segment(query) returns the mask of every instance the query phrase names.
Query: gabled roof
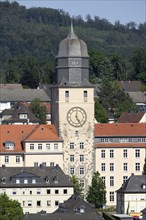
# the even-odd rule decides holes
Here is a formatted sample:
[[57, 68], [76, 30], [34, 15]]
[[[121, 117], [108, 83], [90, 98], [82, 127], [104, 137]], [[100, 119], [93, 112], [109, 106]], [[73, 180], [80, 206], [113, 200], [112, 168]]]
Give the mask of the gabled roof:
[[[0, 187], [7, 188], [5, 187], [14, 188], [18, 188], [22, 187], [26, 188], [31, 187], [55, 187], [73, 187], [73, 185], [70, 180], [69, 177], [70, 176], [65, 175], [61, 168], [57, 165], [53, 167], [40, 166], [38, 167], [0, 167]], [[37, 178], [37, 184], [28, 181], [28, 184], [24, 184], [24, 182], [20, 182], [20, 184], [16, 184], [13, 180], [16, 178], [35, 178], [33, 177]], [[4, 185], [1, 180], [4, 176], [6, 178], [6, 182]], [[58, 182], [57, 184], [54, 180], [54, 176], [55, 176], [58, 178]], [[49, 181], [46, 182], [46, 178], [47, 176]]]
[[139, 91], [137, 92], [128, 92], [128, 93], [130, 97], [133, 101], [135, 103], [146, 103], [146, 92], [143, 92]]
[[[51, 124], [52, 125], [0, 125], [0, 153], [10, 153], [23, 152], [22, 143], [25, 142], [30, 141], [34, 142], [41, 141], [63, 141], [58, 137], [57, 132], [55, 126]], [[8, 141], [11, 141], [15, 143], [15, 145], [14, 150], [9, 151], [5, 149], [4, 143]]]
[[8, 102], [25, 101], [30, 102], [35, 99], [40, 99], [40, 101], [47, 102], [51, 101], [50, 100], [49, 96], [46, 93], [43, 89], [1, 89], [0, 91], [1, 93], [0, 97], [0, 101], [4, 102]]
[[[39, 123], [40, 121], [39, 119], [35, 117], [35, 116], [29, 109], [29, 108], [22, 103], [21, 102], [16, 104], [15, 104], [12, 109], [7, 109], [7, 112], [6, 110], [2, 111], [0, 115], [3, 116], [6, 114], [6, 115], [10, 115], [11, 113], [11, 117], [7, 119], [6, 118], [3, 122], [4, 124], [7, 123], [12, 123], [23, 122], [27, 122], [29, 119], [29, 122], [35, 123]], [[20, 116], [19, 118], [20, 114], [27, 114], [27, 118], [21, 119], [20, 120]]]
[[[130, 193], [146, 193], [146, 175], [136, 175], [132, 174], [125, 183], [126, 184], [123, 184], [121, 188], [118, 190], [117, 191], [117, 192]], [[142, 186], [145, 185], [145, 187]]]
[[123, 136], [127, 137], [132, 136], [142, 136], [146, 137], [146, 123], [111, 123], [113, 124], [107, 123], [102, 123], [100, 124], [95, 124], [95, 137], [104, 137]]
[[117, 122], [120, 123], [139, 123], [143, 116], [144, 116], [145, 112], [123, 112], [119, 118]]
[[22, 84], [0, 84], [0, 89], [23, 89]]
[[118, 81], [118, 83], [121, 89], [122, 88], [126, 93], [126, 91], [129, 92], [131, 91], [132, 92], [140, 91], [141, 89], [141, 82], [139, 81], [129, 81], [131, 80], [127, 81], [125, 81], [121, 80], [123, 81]]

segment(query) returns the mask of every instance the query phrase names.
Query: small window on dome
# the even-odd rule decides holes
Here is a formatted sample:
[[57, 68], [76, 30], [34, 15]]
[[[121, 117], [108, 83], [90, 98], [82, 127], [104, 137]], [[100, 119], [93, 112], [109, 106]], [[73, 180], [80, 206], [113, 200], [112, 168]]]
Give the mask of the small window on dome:
[[8, 150], [14, 150], [14, 142], [8, 141], [9, 142], [5, 142], [5, 149]]

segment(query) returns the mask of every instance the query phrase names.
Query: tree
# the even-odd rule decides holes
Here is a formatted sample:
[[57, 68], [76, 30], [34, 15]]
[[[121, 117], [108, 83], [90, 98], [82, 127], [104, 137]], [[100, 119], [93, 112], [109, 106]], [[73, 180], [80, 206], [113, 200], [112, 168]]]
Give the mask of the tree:
[[146, 175], [146, 156], [145, 158], [145, 162], [143, 168], [143, 175]]
[[23, 210], [19, 202], [18, 201], [9, 199], [9, 197], [5, 194], [0, 194], [0, 219], [3, 220], [22, 220], [23, 214]]
[[101, 177], [100, 176], [99, 172], [97, 172], [99, 171], [95, 172], [92, 178], [92, 182], [88, 192], [87, 199], [88, 202], [91, 203], [95, 204], [96, 209], [97, 208], [100, 208], [104, 206], [102, 205], [106, 203], [106, 191], [105, 186], [103, 182]]
[[98, 122], [103, 123], [104, 123], [108, 122], [108, 118], [105, 110], [102, 105], [96, 97], [95, 99], [95, 117]]
[[30, 105], [30, 109], [36, 117], [40, 119], [40, 124], [45, 124], [46, 122], [46, 107], [41, 105], [41, 103], [39, 99], [34, 99], [31, 103]]
[[74, 195], [81, 196], [82, 196], [83, 192], [82, 194], [83, 189], [80, 183], [79, 182], [78, 178], [74, 175], [72, 175], [71, 178], [71, 182], [72, 182], [74, 186], [73, 185], [74, 189]]

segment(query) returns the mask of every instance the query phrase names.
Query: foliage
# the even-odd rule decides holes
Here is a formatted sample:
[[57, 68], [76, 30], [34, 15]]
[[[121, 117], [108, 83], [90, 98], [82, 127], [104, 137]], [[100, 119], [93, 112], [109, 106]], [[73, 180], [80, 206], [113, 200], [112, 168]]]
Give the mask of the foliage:
[[34, 99], [31, 103], [30, 105], [30, 109], [36, 117], [40, 119], [40, 124], [45, 124], [46, 122], [46, 107], [41, 105], [41, 103], [39, 99]]
[[97, 121], [101, 123], [105, 123], [108, 122], [108, 118], [105, 110], [101, 104], [100, 103], [98, 99], [96, 97], [95, 99], [95, 117]]
[[23, 211], [21, 206], [19, 202], [15, 200], [10, 200], [8, 196], [5, 194], [0, 194], [0, 219], [3, 220], [21, 220], [23, 216]]
[[103, 182], [101, 177], [100, 176], [99, 172], [97, 172], [99, 171], [95, 172], [92, 178], [92, 182], [88, 192], [87, 199], [88, 202], [91, 203], [95, 204], [96, 209], [97, 208], [101, 208], [106, 202], [106, 191], [105, 186]]
[[71, 178], [71, 182], [73, 183], [74, 191], [74, 195], [81, 196], [83, 195], [82, 191], [83, 193], [83, 189], [79, 182], [78, 178], [74, 175], [72, 175]]
[[146, 159], [145, 157], [145, 162], [143, 168], [143, 175], [146, 175]]

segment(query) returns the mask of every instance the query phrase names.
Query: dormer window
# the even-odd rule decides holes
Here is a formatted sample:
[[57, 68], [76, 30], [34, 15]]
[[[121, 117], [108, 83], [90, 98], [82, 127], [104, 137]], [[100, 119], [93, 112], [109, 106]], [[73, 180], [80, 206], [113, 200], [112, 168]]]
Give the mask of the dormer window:
[[16, 179], [16, 184], [20, 184], [20, 179]]
[[28, 118], [27, 114], [23, 113], [24, 114], [19, 114], [19, 119], [27, 119]]
[[141, 185], [142, 189], [146, 189], [146, 184], [143, 184]]
[[34, 178], [32, 178], [32, 184], [35, 184], [36, 183], [36, 179]]
[[85, 208], [82, 204], [79, 208], [80, 212], [81, 213], [85, 213]]
[[53, 179], [53, 181], [56, 185], [59, 181], [59, 178], [55, 176]]
[[5, 149], [8, 150], [14, 150], [14, 142], [8, 141], [9, 142], [5, 142]]
[[2, 177], [1, 182], [3, 183], [1, 184], [6, 184], [6, 177]]
[[46, 177], [45, 179], [46, 183], [49, 183], [49, 177]]

